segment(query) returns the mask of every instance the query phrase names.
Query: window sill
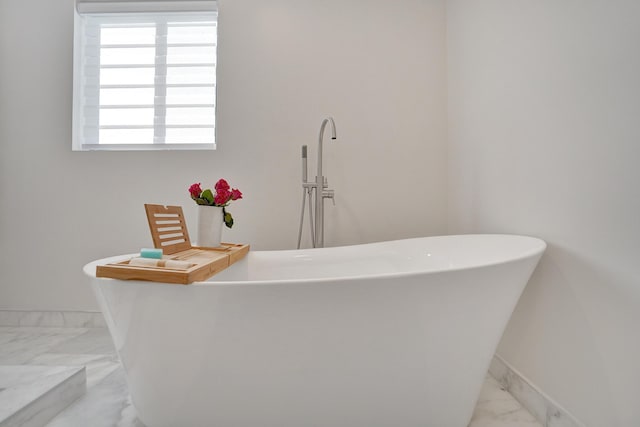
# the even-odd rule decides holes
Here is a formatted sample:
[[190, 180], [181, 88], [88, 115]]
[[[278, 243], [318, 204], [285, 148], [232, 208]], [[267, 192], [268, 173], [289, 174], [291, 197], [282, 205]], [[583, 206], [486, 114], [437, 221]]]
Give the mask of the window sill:
[[173, 151], [196, 150], [216, 150], [216, 144], [84, 144], [80, 147], [74, 147], [72, 151]]

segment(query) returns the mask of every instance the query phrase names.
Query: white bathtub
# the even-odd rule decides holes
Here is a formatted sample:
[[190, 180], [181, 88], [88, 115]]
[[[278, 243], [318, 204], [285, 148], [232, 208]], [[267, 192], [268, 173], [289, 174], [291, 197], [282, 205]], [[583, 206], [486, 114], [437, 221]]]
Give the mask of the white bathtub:
[[94, 267], [123, 257], [99, 260], [85, 266], [125, 370], [133, 403], [141, 420], [149, 427], [467, 427], [491, 359], [511, 314], [546, 245], [541, 239], [508, 235], [463, 235], [411, 239], [346, 247], [284, 251], [251, 251], [244, 259], [208, 281], [187, 286], [96, 278]]

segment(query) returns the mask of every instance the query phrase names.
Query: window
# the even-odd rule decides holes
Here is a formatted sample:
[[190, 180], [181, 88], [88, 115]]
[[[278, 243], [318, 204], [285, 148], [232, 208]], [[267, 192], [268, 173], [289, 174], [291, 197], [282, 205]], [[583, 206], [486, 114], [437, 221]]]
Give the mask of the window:
[[132, 2], [78, 1], [76, 7], [74, 65], [73, 150], [84, 150], [215, 149], [215, 140], [217, 14], [215, 1], [158, 1]]

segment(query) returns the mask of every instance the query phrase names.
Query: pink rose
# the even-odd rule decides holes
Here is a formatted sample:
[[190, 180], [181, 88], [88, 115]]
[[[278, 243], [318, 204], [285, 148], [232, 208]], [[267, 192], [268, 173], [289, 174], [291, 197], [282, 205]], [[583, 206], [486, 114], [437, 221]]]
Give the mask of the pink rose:
[[225, 204], [228, 202], [232, 195], [232, 193], [225, 189], [217, 189], [216, 194], [214, 198], [214, 202], [215, 204], [220, 206]]
[[231, 194], [231, 200], [237, 200], [242, 198], [242, 194], [240, 190], [236, 189], [232, 189]]
[[193, 183], [189, 188], [189, 192], [192, 198], [194, 199], [199, 198], [201, 193], [202, 193], [202, 190], [200, 186], [202, 184], [198, 183]]
[[218, 192], [223, 191], [227, 191], [231, 188], [230, 187], [226, 180], [222, 179], [220, 179], [215, 185], [215, 190]]

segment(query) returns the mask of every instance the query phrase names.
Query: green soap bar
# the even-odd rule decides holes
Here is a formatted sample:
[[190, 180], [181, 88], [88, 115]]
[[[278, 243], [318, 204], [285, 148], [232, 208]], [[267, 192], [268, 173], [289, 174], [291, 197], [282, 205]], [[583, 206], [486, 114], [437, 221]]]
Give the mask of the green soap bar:
[[163, 254], [163, 250], [162, 249], [150, 248], [142, 248], [140, 252], [140, 256], [143, 258], [162, 259]]

